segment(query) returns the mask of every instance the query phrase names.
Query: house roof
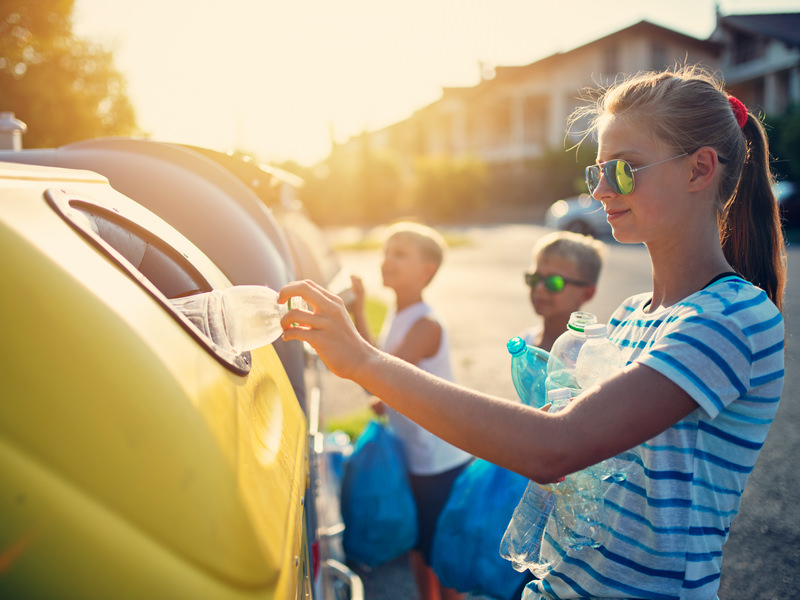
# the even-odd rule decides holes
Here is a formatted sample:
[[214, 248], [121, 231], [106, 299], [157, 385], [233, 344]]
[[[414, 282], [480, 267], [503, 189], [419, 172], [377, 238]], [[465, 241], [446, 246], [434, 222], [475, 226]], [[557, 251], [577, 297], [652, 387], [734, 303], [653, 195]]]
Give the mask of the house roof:
[[775, 13], [768, 14], [727, 15], [720, 18], [721, 24], [751, 33], [774, 38], [794, 47], [800, 47], [800, 13]]

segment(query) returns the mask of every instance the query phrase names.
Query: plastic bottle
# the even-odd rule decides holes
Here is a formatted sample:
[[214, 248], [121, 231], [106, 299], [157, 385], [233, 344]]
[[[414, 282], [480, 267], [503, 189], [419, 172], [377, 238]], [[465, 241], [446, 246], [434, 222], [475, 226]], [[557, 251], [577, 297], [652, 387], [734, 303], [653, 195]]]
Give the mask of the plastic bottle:
[[575, 374], [578, 385], [585, 390], [609, 377], [620, 370], [623, 365], [620, 349], [607, 336], [607, 326], [603, 324], [591, 324], [584, 328], [586, 339], [577, 356]]
[[[580, 350], [576, 364], [576, 379], [581, 388], [586, 389], [608, 378], [623, 368], [624, 362], [619, 347], [607, 338], [607, 326], [603, 324], [592, 324], [585, 327], [586, 341]], [[612, 457], [594, 466], [602, 478], [609, 477], [618, 482], [625, 480], [628, 471], [632, 465], [631, 460], [627, 460], [620, 457]]]
[[171, 300], [172, 305], [183, 314], [218, 346], [231, 348], [239, 353], [270, 344], [282, 334], [280, 320], [287, 311], [293, 308], [308, 309], [306, 304], [300, 297], [292, 298], [285, 304], [277, 303], [278, 293], [267, 286], [251, 285], [242, 285]]
[[548, 412], [554, 413], [559, 411], [566, 407], [573, 395], [573, 391], [568, 388], [554, 388], [556, 389], [549, 390], [547, 394], [547, 402], [551, 405]]
[[521, 337], [514, 337], [508, 341], [506, 346], [511, 356], [511, 375], [515, 388], [520, 399], [524, 404], [540, 408], [546, 403], [546, 395], [545, 382], [547, 374], [547, 366], [549, 355], [547, 351], [527, 344]]
[[557, 527], [559, 544], [578, 551], [588, 547], [599, 547], [605, 539], [606, 532], [604, 503], [601, 476], [593, 466], [568, 475], [564, 481], [551, 485], [556, 501], [553, 510], [553, 517]]
[[500, 544], [500, 555], [512, 562], [513, 568], [520, 572], [529, 569], [539, 577], [550, 566], [540, 558], [543, 535], [550, 515], [555, 503], [555, 495], [549, 490], [530, 480], [525, 491], [511, 518]]
[[585, 341], [584, 328], [588, 325], [596, 323], [597, 319], [592, 313], [577, 311], [571, 314], [566, 331], [557, 338], [551, 349], [547, 367], [547, 375], [546, 386], [547, 390], [558, 388], [579, 389], [575, 376], [576, 361], [581, 347]]
[[[557, 529], [560, 543], [572, 549], [581, 549], [585, 547], [597, 547], [602, 543], [605, 533], [602, 482], [604, 472], [595, 465], [569, 475], [561, 482], [548, 486], [553, 493], [556, 501], [552, 513]], [[551, 405], [549, 412], [558, 412], [566, 407], [572, 399], [574, 390], [567, 388], [557, 388], [548, 391], [548, 401]]]

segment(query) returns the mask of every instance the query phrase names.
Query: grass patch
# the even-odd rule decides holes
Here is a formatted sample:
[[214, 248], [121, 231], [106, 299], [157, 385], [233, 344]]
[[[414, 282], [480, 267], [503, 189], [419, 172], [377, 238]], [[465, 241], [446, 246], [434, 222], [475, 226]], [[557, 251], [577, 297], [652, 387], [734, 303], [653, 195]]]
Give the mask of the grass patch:
[[341, 431], [345, 433], [349, 436], [351, 443], [355, 443], [358, 438], [371, 420], [380, 419], [368, 406], [348, 414], [326, 420], [325, 431], [329, 433], [336, 431]]
[[365, 299], [365, 317], [369, 331], [373, 339], [377, 339], [382, 327], [388, 311], [388, 307], [386, 303], [380, 299], [368, 296]]

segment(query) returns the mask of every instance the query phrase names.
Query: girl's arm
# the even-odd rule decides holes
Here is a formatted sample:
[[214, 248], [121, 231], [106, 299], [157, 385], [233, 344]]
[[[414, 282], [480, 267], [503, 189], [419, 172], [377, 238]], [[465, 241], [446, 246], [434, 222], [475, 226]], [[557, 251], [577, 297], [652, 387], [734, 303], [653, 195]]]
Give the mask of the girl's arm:
[[357, 383], [436, 435], [469, 452], [541, 483], [550, 482], [644, 442], [674, 424], [697, 407], [693, 400], [675, 384], [648, 367], [634, 364], [601, 385], [586, 391], [561, 412], [550, 414], [525, 405], [476, 392], [432, 376], [402, 360], [377, 350], [358, 335], [340, 299], [311, 281], [288, 284], [280, 292], [280, 301], [299, 294], [315, 312], [292, 310], [283, 319], [284, 339], [299, 339], [310, 343], [333, 373]]

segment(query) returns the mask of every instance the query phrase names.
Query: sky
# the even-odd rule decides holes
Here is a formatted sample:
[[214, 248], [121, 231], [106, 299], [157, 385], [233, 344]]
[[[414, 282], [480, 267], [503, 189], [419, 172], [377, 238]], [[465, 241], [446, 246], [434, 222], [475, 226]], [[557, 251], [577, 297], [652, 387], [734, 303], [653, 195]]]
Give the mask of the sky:
[[[255, 154], [260, 160], [274, 162], [293, 160], [309, 167], [329, 155], [332, 139], [341, 143], [365, 130], [375, 130], [404, 119], [441, 97], [442, 87], [471, 87], [480, 81], [481, 66], [523, 66], [552, 54], [567, 51], [644, 19], [704, 40], [714, 30], [715, 0], [289, 0], [76, 0], [72, 26], [76, 35], [101, 44], [114, 53], [116, 67], [125, 77], [141, 130], [154, 139], [198, 145], [222, 151], [237, 149]], [[800, 0], [718, 0], [721, 13], [800, 12]]]

